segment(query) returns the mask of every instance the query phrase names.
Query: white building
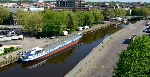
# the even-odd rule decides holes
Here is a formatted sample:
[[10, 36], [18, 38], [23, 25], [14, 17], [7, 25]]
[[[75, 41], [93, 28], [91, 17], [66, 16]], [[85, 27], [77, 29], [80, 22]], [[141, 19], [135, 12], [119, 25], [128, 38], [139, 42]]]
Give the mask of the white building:
[[130, 15], [132, 11], [133, 10], [128, 7], [127, 7], [123, 9], [128, 10], [130, 11]]
[[44, 7], [38, 7], [30, 6], [22, 10], [27, 11], [36, 12], [40, 11], [44, 11]]
[[0, 44], [0, 54], [4, 53], [4, 48], [2, 44]]

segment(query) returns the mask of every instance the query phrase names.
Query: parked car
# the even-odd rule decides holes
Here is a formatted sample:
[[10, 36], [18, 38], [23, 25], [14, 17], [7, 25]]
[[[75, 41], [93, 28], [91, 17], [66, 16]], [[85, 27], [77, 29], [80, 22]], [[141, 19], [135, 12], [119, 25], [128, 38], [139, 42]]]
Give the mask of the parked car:
[[92, 28], [92, 26], [89, 26], [89, 28]]
[[106, 22], [104, 21], [102, 21], [101, 24], [106, 24]]
[[51, 36], [50, 39], [52, 39], [56, 38], [56, 36]]
[[78, 26], [77, 31], [81, 31], [83, 28], [84, 27], [79, 27]]
[[41, 39], [41, 37], [40, 36], [36, 36], [36, 39]]
[[143, 32], [147, 32], [147, 29], [144, 29]]
[[89, 26], [84, 26], [83, 29], [89, 29]]
[[145, 26], [149, 26], [150, 25], [149, 21], [148, 23], [147, 21]]
[[4, 35], [6, 35], [10, 32], [8, 31], [3, 31], [2, 34]]
[[0, 36], [0, 38], [3, 38], [3, 36]]
[[32, 32], [30, 35], [30, 37], [34, 37], [35, 36]]
[[147, 29], [146, 33], [150, 33], [150, 29]]
[[73, 32], [69, 31], [68, 34], [71, 34]]
[[64, 31], [60, 34], [64, 36], [68, 35], [68, 31]]

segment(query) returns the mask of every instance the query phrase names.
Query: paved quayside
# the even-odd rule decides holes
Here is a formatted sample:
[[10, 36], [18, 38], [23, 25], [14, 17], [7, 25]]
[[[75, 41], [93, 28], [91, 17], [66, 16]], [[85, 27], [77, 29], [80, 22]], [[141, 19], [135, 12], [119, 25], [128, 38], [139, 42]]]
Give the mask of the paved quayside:
[[123, 29], [110, 36], [105, 39], [104, 39], [103, 43], [101, 43], [90, 52], [89, 55], [88, 55], [82, 60], [69, 72], [64, 76], [67, 77], [112, 77], [113, 73], [113, 70], [116, 65], [115, 63], [118, 61], [118, 54], [120, 54], [122, 50], [127, 49], [125, 48], [129, 45], [128, 44], [124, 44], [125, 39], [127, 39], [133, 34], [135, 34], [139, 36], [140, 35], [147, 34], [143, 32], [142, 31], [146, 28], [145, 23], [145, 21], [141, 20], [142, 21], [139, 21], [134, 24], [133, 25]]

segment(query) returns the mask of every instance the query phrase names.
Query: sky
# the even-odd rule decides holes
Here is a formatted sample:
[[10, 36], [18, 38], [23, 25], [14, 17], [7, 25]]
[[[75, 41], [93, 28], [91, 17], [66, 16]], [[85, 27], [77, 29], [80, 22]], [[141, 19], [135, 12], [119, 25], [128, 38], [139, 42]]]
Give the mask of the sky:
[[99, 1], [104, 2], [114, 1], [117, 2], [115, 1], [124, 2], [140, 2], [138, 1], [146, 2], [150, 2], [150, 0], [85, 0], [86, 2], [90, 1], [91, 2], [101, 2]]

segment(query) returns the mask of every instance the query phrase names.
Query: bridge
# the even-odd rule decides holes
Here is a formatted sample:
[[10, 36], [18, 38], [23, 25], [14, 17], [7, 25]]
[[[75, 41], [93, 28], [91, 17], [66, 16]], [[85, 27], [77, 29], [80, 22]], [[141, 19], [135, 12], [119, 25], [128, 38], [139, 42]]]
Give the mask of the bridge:
[[125, 17], [129, 20], [138, 21], [144, 18], [142, 17], [144, 16], [127, 16]]

